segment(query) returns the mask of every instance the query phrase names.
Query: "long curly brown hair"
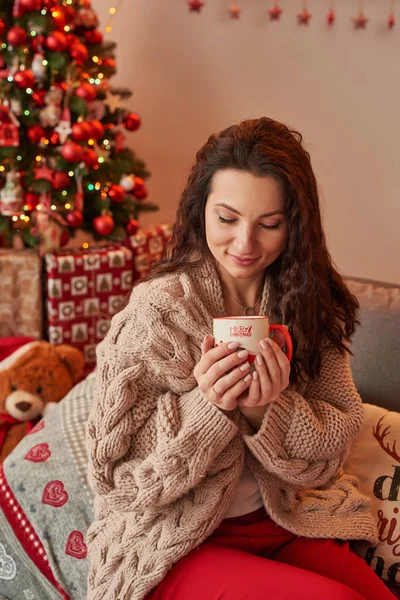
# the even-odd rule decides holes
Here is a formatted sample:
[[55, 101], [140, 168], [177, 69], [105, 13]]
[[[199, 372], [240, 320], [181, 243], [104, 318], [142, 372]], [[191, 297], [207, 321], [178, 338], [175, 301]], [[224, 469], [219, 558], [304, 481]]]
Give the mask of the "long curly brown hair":
[[358, 301], [349, 291], [343, 279], [333, 265], [327, 246], [322, 226], [317, 185], [308, 153], [302, 146], [302, 134], [268, 117], [244, 121], [210, 137], [207, 142], [198, 152], [180, 201], [172, 238], [165, 248], [161, 259], [153, 268], [147, 280], [172, 272], [176, 273], [195, 268], [202, 260], [193, 261], [193, 256], [200, 251], [200, 256], [210, 256], [205, 230], [205, 208], [215, 173], [226, 168], [249, 172], [258, 177], [271, 176], [279, 182], [284, 193], [288, 234], [282, 255], [265, 270], [272, 278], [274, 322], [283, 322], [288, 326], [294, 342], [294, 349], [291, 372], [291, 382], [295, 383], [305, 374], [312, 379], [320, 375], [321, 351], [324, 345], [332, 344], [343, 353], [349, 350], [347, 344], [355, 330]]

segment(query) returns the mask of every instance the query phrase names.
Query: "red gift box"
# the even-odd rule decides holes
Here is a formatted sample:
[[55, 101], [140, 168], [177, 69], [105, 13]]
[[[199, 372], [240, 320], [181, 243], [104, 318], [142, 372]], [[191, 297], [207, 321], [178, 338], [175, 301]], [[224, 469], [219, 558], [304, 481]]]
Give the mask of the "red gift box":
[[133, 280], [135, 281], [148, 275], [153, 264], [159, 261], [162, 255], [163, 249], [167, 242], [169, 242], [172, 236], [172, 226], [167, 224], [158, 225], [148, 229], [141, 229], [134, 235], [127, 238], [126, 242], [126, 246], [132, 250], [134, 258], [134, 265]]
[[112, 316], [117, 312], [129, 293], [132, 286], [133, 258], [131, 249], [118, 245], [112, 245], [82, 250], [68, 249], [45, 254], [47, 320], [46, 329], [50, 343], [56, 344], [69, 343], [83, 352], [87, 373], [94, 367], [96, 358], [96, 345], [107, 335]]

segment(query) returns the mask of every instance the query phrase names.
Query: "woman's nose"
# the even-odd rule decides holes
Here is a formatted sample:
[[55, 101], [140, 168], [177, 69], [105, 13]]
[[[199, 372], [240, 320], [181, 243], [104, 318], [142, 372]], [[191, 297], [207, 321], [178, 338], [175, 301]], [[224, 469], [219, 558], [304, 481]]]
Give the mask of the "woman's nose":
[[252, 252], [253, 243], [252, 238], [252, 234], [251, 230], [246, 229], [239, 233], [236, 239], [236, 245], [241, 254], [242, 255], [251, 254]]

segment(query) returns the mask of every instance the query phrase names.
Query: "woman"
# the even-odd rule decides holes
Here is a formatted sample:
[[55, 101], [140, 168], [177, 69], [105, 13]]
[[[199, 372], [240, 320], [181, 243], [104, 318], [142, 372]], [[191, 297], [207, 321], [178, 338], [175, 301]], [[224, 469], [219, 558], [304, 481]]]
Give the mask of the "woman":
[[[356, 301], [333, 266], [327, 250], [321, 222], [316, 182], [307, 152], [301, 147], [301, 136], [268, 117], [243, 122], [211, 137], [199, 152], [180, 202], [173, 238], [152, 276], [134, 288], [128, 306], [114, 318], [109, 334], [98, 348], [98, 387], [88, 424], [89, 476], [96, 495], [96, 521], [91, 525], [87, 539], [91, 562], [88, 600], [250, 600], [283, 599], [388, 600], [392, 595], [365, 562], [350, 551], [348, 540], [377, 541], [375, 523], [353, 477], [344, 475], [341, 469], [350, 445], [361, 424], [364, 412], [348, 366], [348, 343], [355, 326]], [[245, 353], [232, 344], [213, 348], [212, 321], [214, 316], [243, 314], [250, 309], [288, 327], [295, 345], [291, 365], [277, 342], [263, 339], [253, 375]]]

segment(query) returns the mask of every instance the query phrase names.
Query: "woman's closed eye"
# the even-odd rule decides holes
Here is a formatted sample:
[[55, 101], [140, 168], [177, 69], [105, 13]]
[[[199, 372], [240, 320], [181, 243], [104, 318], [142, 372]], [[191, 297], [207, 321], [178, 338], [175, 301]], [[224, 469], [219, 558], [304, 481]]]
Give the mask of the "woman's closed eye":
[[[281, 222], [276, 223], [278, 224], [272, 225], [268, 225], [261, 223], [260, 224], [261, 227], [265, 229], [271, 230], [275, 230], [279, 228], [281, 224]], [[238, 221], [236, 220], [238, 219], [228, 219], [224, 218], [219, 215], [218, 214], [218, 219], [221, 223], [228, 224], [232, 224]]]

